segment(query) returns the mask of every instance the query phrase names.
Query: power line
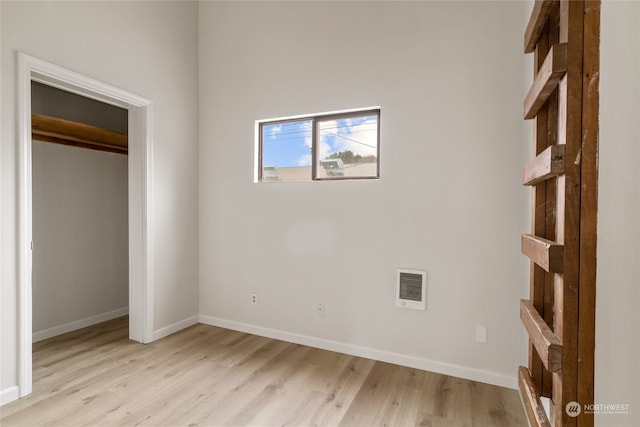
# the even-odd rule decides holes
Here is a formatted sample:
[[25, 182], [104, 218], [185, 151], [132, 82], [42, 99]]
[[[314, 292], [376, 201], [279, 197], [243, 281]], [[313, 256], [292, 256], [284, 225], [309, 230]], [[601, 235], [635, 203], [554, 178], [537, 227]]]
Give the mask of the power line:
[[373, 146], [357, 140], [335, 133], [328, 133], [331, 135], [345, 139], [356, 143], [359, 144], [375, 149], [377, 149], [377, 146]]

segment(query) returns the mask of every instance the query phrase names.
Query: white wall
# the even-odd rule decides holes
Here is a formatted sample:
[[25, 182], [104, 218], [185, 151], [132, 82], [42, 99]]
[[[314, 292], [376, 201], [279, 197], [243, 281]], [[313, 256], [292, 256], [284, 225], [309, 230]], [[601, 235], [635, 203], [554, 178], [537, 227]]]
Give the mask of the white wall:
[[597, 426], [632, 427], [640, 425], [640, 192], [640, 2], [604, 1], [602, 7], [600, 110], [598, 260], [597, 268], [595, 401], [599, 404], [629, 404], [630, 413], [626, 415], [601, 415], [596, 418]]
[[[202, 2], [200, 6], [200, 310], [203, 321], [361, 353], [498, 384], [514, 386], [518, 363], [522, 363], [523, 332], [518, 315], [518, 300], [526, 295], [526, 262], [520, 253], [519, 234], [528, 230], [528, 190], [520, 186], [522, 160], [528, 156], [529, 127], [520, 118], [526, 86], [521, 36], [530, 10], [528, 3], [514, 2], [313, 2], [291, 3]], [[367, 106], [381, 105], [381, 180], [371, 181], [253, 184], [254, 120]], [[394, 307], [395, 268], [412, 267], [428, 270], [427, 311], [413, 311]], [[488, 326], [489, 344], [475, 343], [475, 324]], [[316, 317], [315, 304], [326, 303], [326, 317]], [[259, 304], [254, 307], [248, 304], [250, 292], [258, 292]]]
[[123, 155], [35, 141], [33, 145], [33, 274], [32, 285], [34, 338], [43, 339], [69, 329], [60, 327], [70, 324], [85, 324], [93, 318], [101, 319], [113, 312], [128, 312], [128, 244], [127, 157]]
[[154, 329], [159, 330], [186, 321], [193, 321], [198, 311], [198, 251], [197, 84], [197, 17], [198, 5], [194, 2], [4, 2], [0, 3], [1, 12], [2, 108], [1, 126], [2, 192], [2, 219], [1, 348], [0, 390], [9, 390], [17, 384], [16, 248], [17, 160], [16, 133], [16, 50], [24, 52], [152, 100], [154, 104], [154, 128], [153, 175], [154, 205], [150, 208], [154, 219], [155, 246], [152, 254], [154, 262]]

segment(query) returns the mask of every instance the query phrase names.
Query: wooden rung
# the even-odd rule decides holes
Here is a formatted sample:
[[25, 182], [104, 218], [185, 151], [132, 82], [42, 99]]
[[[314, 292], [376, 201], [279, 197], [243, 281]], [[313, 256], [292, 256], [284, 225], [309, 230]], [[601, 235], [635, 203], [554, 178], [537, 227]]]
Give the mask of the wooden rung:
[[551, 427], [550, 423], [539, 396], [539, 393], [533, 382], [529, 371], [526, 367], [520, 366], [518, 370], [518, 383], [520, 391], [530, 425], [534, 427]]
[[551, 372], [557, 372], [561, 369], [562, 363], [562, 345], [554, 333], [529, 300], [521, 300], [520, 305], [520, 317], [526, 329], [530, 339], [537, 351], [546, 369]]
[[565, 166], [565, 145], [563, 144], [550, 146], [537, 156], [537, 157], [524, 167], [523, 172], [523, 185], [534, 185], [549, 178], [563, 174]]
[[524, 119], [531, 119], [535, 117], [540, 109], [545, 103], [558, 84], [567, 69], [567, 43], [553, 45], [549, 51], [524, 101]]
[[554, 1], [555, 0], [536, 0], [532, 12], [529, 22], [525, 31], [524, 44], [524, 53], [532, 53], [535, 49], [536, 45], [550, 14]]
[[563, 273], [563, 263], [564, 249], [563, 245], [557, 243], [534, 235], [524, 234], [521, 238], [521, 247], [522, 253], [529, 257], [533, 261], [548, 272], [559, 273]]

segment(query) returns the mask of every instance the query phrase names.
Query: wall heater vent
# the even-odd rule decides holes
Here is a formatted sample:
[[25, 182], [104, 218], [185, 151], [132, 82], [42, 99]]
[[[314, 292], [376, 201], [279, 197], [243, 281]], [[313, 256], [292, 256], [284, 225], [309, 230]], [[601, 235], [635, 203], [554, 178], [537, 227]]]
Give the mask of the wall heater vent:
[[426, 271], [407, 269], [397, 269], [397, 275], [396, 298], [396, 304], [398, 307], [422, 310], [426, 310]]

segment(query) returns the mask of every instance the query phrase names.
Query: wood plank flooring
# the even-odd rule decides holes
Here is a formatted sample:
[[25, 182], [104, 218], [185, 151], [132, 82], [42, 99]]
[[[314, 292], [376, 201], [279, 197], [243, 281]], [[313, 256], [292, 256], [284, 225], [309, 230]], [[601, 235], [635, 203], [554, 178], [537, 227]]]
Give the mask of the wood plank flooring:
[[128, 340], [128, 319], [124, 317], [33, 344], [33, 392], [30, 396], [0, 407], [1, 426], [249, 426], [468, 426], [527, 426], [517, 391], [252, 335], [201, 324], [196, 325], [151, 344], [143, 345]]

